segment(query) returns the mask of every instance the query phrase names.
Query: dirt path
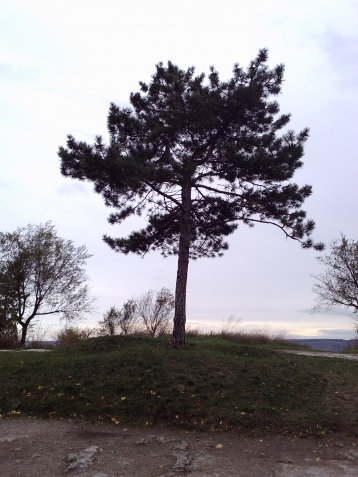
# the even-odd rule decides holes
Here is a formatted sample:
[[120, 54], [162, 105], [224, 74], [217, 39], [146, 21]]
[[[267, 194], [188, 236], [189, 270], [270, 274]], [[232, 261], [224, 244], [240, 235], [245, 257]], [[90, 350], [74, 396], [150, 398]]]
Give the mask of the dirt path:
[[290, 350], [277, 350], [277, 351], [285, 353], [295, 354], [297, 355], [314, 356], [324, 357], [335, 358], [339, 358], [351, 360], [358, 360], [358, 355], [356, 354], [346, 354], [323, 351], [322, 351]]
[[0, 477], [57, 477], [71, 475], [85, 477], [165, 477], [183, 475], [193, 477], [336, 477], [349, 476], [358, 477], [358, 438], [348, 438], [338, 434], [331, 434], [330, 437], [306, 439], [287, 438], [280, 436], [269, 436], [261, 438], [241, 438], [236, 436], [217, 434], [189, 433], [156, 429], [124, 429], [118, 426], [76, 424], [72, 422], [19, 418], [21, 419], [0, 420]]

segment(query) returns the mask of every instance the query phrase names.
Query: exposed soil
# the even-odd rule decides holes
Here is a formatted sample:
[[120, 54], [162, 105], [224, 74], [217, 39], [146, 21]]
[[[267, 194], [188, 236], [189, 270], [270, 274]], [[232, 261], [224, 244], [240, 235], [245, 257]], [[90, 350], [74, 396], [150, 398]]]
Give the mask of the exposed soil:
[[171, 431], [159, 429], [127, 429], [113, 425], [78, 424], [68, 421], [29, 419], [23, 418], [0, 419], [0, 477], [57, 477], [71, 475], [85, 477], [161, 477], [186, 475], [192, 477], [335, 477], [358, 476], [358, 438], [351, 438], [338, 433], [324, 437], [300, 439], [281, 436], [268, 436], [260, 438], [246, 438], [224, 434], [187, 433], [183, 431]]
[[299, 355], [312, 356], [321, 357], [338, 358], [352, 360], [358, 360], [358, 355], [356, 354], [344, 354], [332, 352], [322, 351], [290, 350], [278, 350], [276, 351], [287, 353]]

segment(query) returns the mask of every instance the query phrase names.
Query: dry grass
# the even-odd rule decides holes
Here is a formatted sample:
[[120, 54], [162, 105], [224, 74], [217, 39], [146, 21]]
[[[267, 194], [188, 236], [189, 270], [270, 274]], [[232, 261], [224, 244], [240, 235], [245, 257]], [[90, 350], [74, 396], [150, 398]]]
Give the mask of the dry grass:
[[248, 331], [242, 330], [244, 331], [230, 332], [220, 332], [219, 335], [221, 339], [231, 341], [242, 344], [248, 344], [252, 345], [259, 344], [269, 344], [286, 345], [290, 344], [287, 339], [284, 331], [274, 333], [270, 333], [266, 330], [260, 330]]
[[351, 343], [348, 344], [345, 350], [341, 351], [344, 353], [351, 354], [358, 354], [358, 336], [357, 336], [354, 343], [353, 344]]
[[217, 337], [224, 340], [240, 344], [255, 345], [265, 345], [269, 344], [274, 345], [292, 346], [292, 344], [286, 337], [286, 330], [280, 330], [275, 332], [271, 332], [265, 328], [250, 330], [241, 329], [241, 319], [232, 315], [228, 319], [224, 320], [219, 331], [215, 332], [205, 333], [199, 328], [194, 329], [194, 333], [189, 330], [189, 336], [200, 336], [210, 338]]

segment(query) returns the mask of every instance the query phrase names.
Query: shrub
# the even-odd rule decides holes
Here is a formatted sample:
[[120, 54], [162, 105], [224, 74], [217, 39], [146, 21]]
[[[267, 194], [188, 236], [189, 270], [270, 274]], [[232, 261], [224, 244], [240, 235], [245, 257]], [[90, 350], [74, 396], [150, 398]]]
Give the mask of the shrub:
[[92, 329], [88, 328], [70, 327], [66, 327], [58, 332], [55, 337], [55, 338], [59, 346], [65, 346], [84, 340], [89, 339], [94, 334]]
[[120, 316], [120, 312], [115, 306], [111, 306], [109, 310], [103, 315], [103, 319], [98, 322], [98, 327], [96, 330], [96, 334], [100, 336], [115, 335], [118, 327]]

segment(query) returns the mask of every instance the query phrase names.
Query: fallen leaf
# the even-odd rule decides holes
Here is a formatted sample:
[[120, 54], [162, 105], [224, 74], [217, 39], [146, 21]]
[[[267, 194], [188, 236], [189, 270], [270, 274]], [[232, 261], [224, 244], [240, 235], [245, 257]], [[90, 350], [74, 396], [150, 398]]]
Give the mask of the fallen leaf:
[[217, 449], [222, 449], [223, 447], [223, 445], [221, 444], [219, 444], [217, 445], [216, 446]]

